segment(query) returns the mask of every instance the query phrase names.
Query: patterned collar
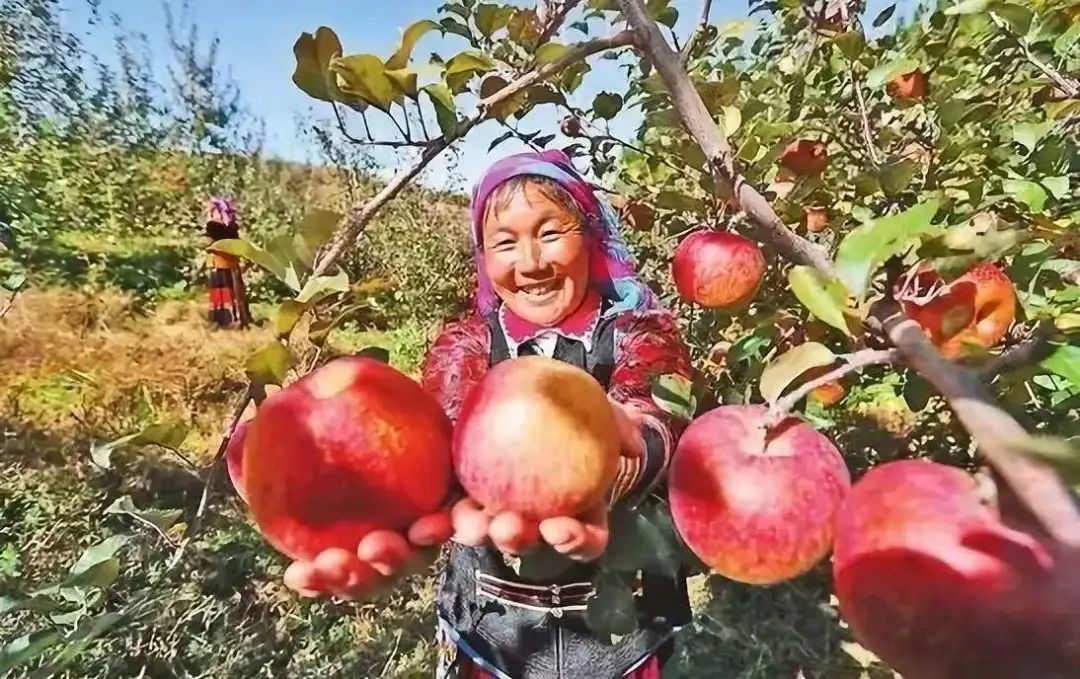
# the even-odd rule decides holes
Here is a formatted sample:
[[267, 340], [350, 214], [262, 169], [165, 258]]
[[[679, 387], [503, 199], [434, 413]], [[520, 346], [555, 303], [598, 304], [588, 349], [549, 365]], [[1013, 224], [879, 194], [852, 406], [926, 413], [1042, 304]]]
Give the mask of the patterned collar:
[[582, 342], [587, 352], [592, 350], [593, 335], [601, 316], [602, 306], [602, 297], [591, 289], [578, 309], [556, 326], [542, 326], [523, 319], [512, 312], [505, 304], [500, 304], [498, 312], [498, 322], [506, 339], [511, 356], [517, 357], [519, 347], [525, 343], [549, 335], [555, 335]]

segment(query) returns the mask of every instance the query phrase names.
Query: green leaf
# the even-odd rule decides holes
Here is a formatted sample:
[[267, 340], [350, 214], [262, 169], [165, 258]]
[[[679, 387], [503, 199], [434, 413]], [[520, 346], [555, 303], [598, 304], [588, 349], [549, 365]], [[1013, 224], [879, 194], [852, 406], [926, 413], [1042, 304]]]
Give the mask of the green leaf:
[[1053, 127], [1053, 123], [1020, 123], [1013, 127], [1013, 140], [1026, 148], [1029, 153], [1035, 150], [1039, 142]]
[[355, 97], [388, 113], [395, 98], [396, 90], [381, 59], [372, 54], [358, 54], [342, 57], [337, 57], [331, 61], [330, 69], [337, 77], [337, 86], [344, 94]]
[[48, 664], [40, 668], [32, 675], [30, 679], [44, 679], [54, 677], [73, 661], [88, 647], [90, 643], [123, 619], [123, 615], [119, 613], [102, 613], [81, 623], [78, 628], [66, 635], [63, 640], [65, 645], [62, 651]]
[[780, 355], [763, 370], [759, 383], [759, 391], [767, 403], [774, 403], [788, 387], [807, 371], [814, 368], [832, 365], [836, 360], [836, 356], [828, 347], [816, 342], [805, 342]]
[[903, 192], [909, 185], [917, 169], [916, 164], [909, 160], [903, 159], [885, 166], [878, 172], [878, 178], [882, 189], [886, 196], [893, 197]]
[[601, 119], [609, 120], [615, 117], [623, 107], [623, 99], [620, 95], [606, 92], [601, 92], [594, 97], [593, 106], [593, 112]]
[[878, 28], [885, 24], [894, 15], [896, 8], [896, 3], [890, 5], [880, 12], [871, 25], [875, 28]]
[[693, 394], [693, 381], [681, 375], [673, 373], [659, 376], [654, 382], [652, 389], [652, 399], [659, 408], [676, 417], [686, 420], [692, 419], [697, 407], [696, 398]]
[[991, 2], [989, 9], [995, 14], [999, 16], [1007, 23], [1011, 26], [1013, 30], [1021, 36], [1025, 36], [1030, 30], [1034, 16], [1032, 11], [1028, 8], [1020, 5], [997, 1], [999, 2]]
[[131, 539], [126, 535], [114, 535], [97, 544], [86, 549], [69, 571], [71, 577], [78, 577], [90, 571], [100, 564], [112, 560], [115, 556]]
[[294, 300], [285, 300], [278, 308], [274, 315], [273, 320], [276, 332], [281, 338], [289, 335], [294, 327], [308, 307], [308, 305]]
[[477, 74], [494, 70], [495, 64], [491, 59], [482, 53], [474, 51], [465, 51], [451, 58], [447, 63], [444, 78], [451, 92], [456, 94], [463, 91], [473, 76]]
[[447, 17], [440, 20], [440, 28], [445, 33], [451, 33], [464, 38], [471, 43], [474, 43], [473, 35], [468, 26], [452, 17]]
[[41, 629], [16, 638], [0, 648], [0, 676], [34, 659], [62, 640], [60, 633], [51, 629]]
[[903, 398], [910, 409], [914, 412], [918, 413], [925, 409], [934, 393], [933, 388], [926, 379], [916, 373], [908, 371], [903, 390]]
[[742, 123], [742, 115], [741, 110], [733, 106], [722, 106], [721, 127], [724, 135], [729, 138], [737, 132]]
[[135, 506], [130, 496], [125, 495], [117, 499], [105, 510], [104, 514], [126, 514], [153, 525], [163, 531], [167, 530], [175, 524], [183, 514], [183, 509], [153, 509], [141, 510]]
[[938, 210], [939, 203], [936, 199], [916, 205], [898, 214], [880, 218], [855, 228], [844, 238], [839, 247], [836, 259], [836, 268], [839, 277], [855, 297], [861, 298], [865, 293], [873, 275], [881, 264], [894, 255], [900, 254], [919, 238], [926, 235], [938, 235], [943, 231], [941, 227], [935, 226], [930, 222]]
[[413, 49], [421, 37], [432, 30], [438, 30], [440, 25], [430, 20], [420, 20], [410, 25], [404, 30], [398, 47], [394, 54], [385, 62], [385, 69], [392, 71], [403, 69], [408, 65]]
[[569, 50], [569, 48], [559, 43], [553, 42], [542, 44], [537, 50], [535, 56], [535, 63], [539, 65], [554, 63], [563, 57]]
[[94, 564], [76, 575], [69, 576], [59, 587], [63, 589], [76, 588], [97, 588], [106, 587], [113, 583], [120, 574], [120, 561], [115, 558], [109, 558]]
[[899, 75], [913, 71], [919, 67], [919, 62], [910, 58], [905, 57], [879, 65], [870, 71], [867, 76], [867, 86], [873, 89], [878, 89], [882, 87], [893, 78]]
[[295, 359], [287, 347], [278, 341], [273, 341], [250, 356], [246, 362], [245, 368], [248, 378], [253, 382], [264, 385], [271, 384], [280, 385], [287, 376], [289, 369], [295, 364]]
[[481, 4], [476, 7], [474, 14], [474, 20], [477, 27], [484, 37], [489, 38], [497, 31], [505, 27], [508, 23], [514, 12], [513, 8], [505, 7], [489, 4]]
[[261, 267], [285, 283], [287, 275], [287, 264], [260, 247], [244, 239], [223, 239], [215, 242], [210, 246], [210, 250], [240, 257]]
[[190, 431], [189, 427], [183, 423], [173, 422], [164, 422], [150, 425], [139, 432], [121, 437], [113, 441], [105, 443], [91, 443], [91, 458], [95, 464], [105, 469], [111, 468], [111, 454], [121, 446], [130, 445], [156, 445], [173, 450], [178, 450], [186, 439]]
[[636, 509], [620, 504], [613, 508], [609, 515], [609, 543], [604, 553], [602, 563], [606, 568], [627, 573], [635, 573], [640, 570], [668, 575], [674, 577], [680, 567], [680, 557], [672, 536], [666, 536], [660, 527], [651, 522], [645, 515]]
[[850, 332], [843, 313], [848, 295], [848, 291], [840, 280], [829, 277], [813, 268], [799, 264], [788, 271], [788, 283], [797, 298], [815, 317], [850, 336]]
[[[865, 47], [865, 39], [863, 35], [860, 31], [848, 31], [838, 35], [832, 39], [834, 43], [841, 52], [849, 61], [856, 61], [862, 53]], [[895, 8], [895, 5], [891, 7]]]
[[436, 113], [437, 120], [440, 130], [448, 142], [456, 137], [458, 122], [454, 99], [449, 87], [443, 83], [435, 83], [424, 87], [422, 91], [427, 94]]
[[979, 13], [985, 11], [990, 4], [990, 0], [965, 0], [944, 10], [944, 15], [959, 15]]
[[336, 34], [331, 28], [320, 27], [314, 35], [304, 32], [296, 41], [293, 48], [296, 64], [292, 79], [295, 85], [311, 97], [328, 102], [334, 100], [328, 84], [328, 68], [331, 60], [342, 53], [342, 46]]
[[301, 291], [296, 297], [296, 301], [302, 304], [313, 304], [335, 293], [341, 293], [349, 291], [349, 282], [347, 274], [343, 271], [339, 272], [331, 276], [325, 276], [315, 277], [308, 280]]
[[1051, 355], [1041, 361], [1039, 366], [1070, 381], [1076, 389], [1080, 389], [1080, 346], [1064, 344], [1058, 346]]
[[587, 603], [586, 620], [589, 628], [604, 638], [624, 636], [633, 633], [637, 628], [637, 613], [635, 600], [628, 584], [615, 574], [602, 573], [594, 580], [595, 596]]
[[1021, 203], [1027, 206], [1030, 211], [1035, 213], [1042, 212], [1049, 197], [1047, 191], [1039, 184], [1035, 182], [1024, 180], [1007, 179], [1002, 182], [1002, 187], [1005, 193]]

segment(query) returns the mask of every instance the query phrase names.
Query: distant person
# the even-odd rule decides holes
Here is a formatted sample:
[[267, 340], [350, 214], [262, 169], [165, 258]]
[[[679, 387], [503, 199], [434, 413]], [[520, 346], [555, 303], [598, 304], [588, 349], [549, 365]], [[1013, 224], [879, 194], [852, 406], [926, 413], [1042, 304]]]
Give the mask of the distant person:
[[[226, 329], [236, 326], [246, 329], [250, 323], [240, 261], [236, 256], [210, 250], [208, 245], [209, 291], [209, 320], [220, 328]], [[211, 243], [221, 240], [239, 238], [239, 230], [237, 225], [235, 208], [231, 202], [224, 198], [214, 197], [209, 200], [208, 215], [205, 232]]]

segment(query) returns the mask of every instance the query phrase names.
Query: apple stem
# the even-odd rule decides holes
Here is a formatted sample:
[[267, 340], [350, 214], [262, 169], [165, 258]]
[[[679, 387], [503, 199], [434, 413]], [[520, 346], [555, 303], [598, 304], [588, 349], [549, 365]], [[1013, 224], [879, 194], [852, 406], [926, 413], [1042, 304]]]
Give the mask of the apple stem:
[[766, 419], [766, 426], [772, 428], [786, 417], [798, 402], [816, 388], [834, 381], [839, 380], [848, 374], [872, 365], [885, 364], [896, 362], [900, 354], [894, 349], [877, 350], [873, 349], [865, 349], [841, 356], [845, 363], [828, 373], [804, 383], [784, 397], [778, 399], [771, 405], [769, 413]]

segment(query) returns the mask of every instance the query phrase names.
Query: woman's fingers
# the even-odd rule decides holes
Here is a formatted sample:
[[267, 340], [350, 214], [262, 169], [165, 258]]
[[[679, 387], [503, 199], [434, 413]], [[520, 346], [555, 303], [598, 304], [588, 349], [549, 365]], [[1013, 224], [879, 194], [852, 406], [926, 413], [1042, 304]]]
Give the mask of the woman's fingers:
[[321, 590], [316, 571], [312, 562], [308, 561], [296, 561], [289, 565], [284, 574], [283, 580], [286, 586], [296, 592], [300, 597], [315, 598], [325, 594]]
[[439, 511], [419, 519], [410, 526], [408, 533], [408, 539], [412, 544], [422, 547], [428, 547], [440, 545], [450, 540], [454, 532], [449, 511]]
[[601, 505], [579, 518], [559, 517], [545, 520], [539, 525], [540, 532], [546, 542], [558, 552], [572, 559], [582, 561], [590, 561], [600, 557], [607, 545], [609, 535], [607, 525], [607, 510]]
[[363, 538], [357, 547], [357, 556], [359, 560], [368, 564], [384, 577], [393, 577], [413, 557], [414, 551], [404, 536], [396, 532], [387, 530], [371, 532]]
[[646, 450], [645, 440], [641, 432], [642, 417], [639, 411], [632, 406], [611, 400], [612, 409], [615, 416], [616, 426], [619, 435], [621, 451], [624, 456], [632, 458], [644, 457]]
[[506, 511], [498, 514], [491, 520], [488, 532], [492, 542], [497, 549], [505, 554], [517, 555], [529, 550], [536, 545], [540, 537], [538, 526], [534, 521], [527, 520], [519, 513]]
[[343, 599], [353, 599], [365, 597], [379, 585], [380, 575], [372, 566], [362, 561], [353, 553], [347, 550], [338, 548], [330, 548], [317, 555], [313, 563], [319, 588]]
[[454, 533], [453, 537], [455, 541], [467, 546], [481, 546], [487, 542], [491, 517], [477, 502], [469, 498], [465, 498], [455, 503], [451, 510], [451, 521]]

